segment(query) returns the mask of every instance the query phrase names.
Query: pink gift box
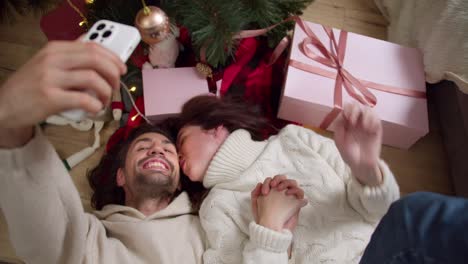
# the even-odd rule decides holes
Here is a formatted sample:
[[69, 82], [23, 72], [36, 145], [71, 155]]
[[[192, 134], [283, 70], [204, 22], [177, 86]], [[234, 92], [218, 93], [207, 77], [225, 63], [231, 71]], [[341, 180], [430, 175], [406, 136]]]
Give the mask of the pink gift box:
[[200, 75], [194, 67], [187, 67], [185, 68], [155, 69], [149, 69], [142, 70], [145, 114], [150, 120], [157, 122], [181, 112], [180, 111], [184, 103], [195, 96], [203, 94], [208, 94], [209, 90], [207, 80]]
[[[371, 93], [375, 95], [377, 102], [374, 109], [382, 120], [384, 132], [383, 140], [384, 144], [406, 149], [429, 132], [428, 124], [427, 101], [424, 95], [426, 89], [422, 55], [419, 50], [356, 34], [348, 33], [344, 59], [342, 64], [344, 69], [358, 79], [400, 89], [404, 92], [410, 91], [419, 94], [411, 96], [373, 89], [365, 85]], [[278, 117], [283, 119], [297, 122], [316, 127], [320, 126], [327, 116], [334, 108], [335, 77], [325, 77], [319, 74], [308, 72], [292, 66], [295, 62], [299, 62], [332, 72], [336, 75], [337, 70], [316, 61], [306, 56], [300, 47], [301, 43], [307, 36], [303, 29], [296, 23], [287, 73], [279, 110]], [[324, 45], [328, 51], [332, 50], [331, 39], [321, 25], [305, 22], [316, 36]], [[343, 87], [342, 94], [343, 106], [348, 102], [355, 101]], [[322, 55], [314, 45], [305, 45], [318, 55]], [[340, 35], [340, 30], [332, 29], [337, 43]], [[322, 127], [333, 132], [335, 125], [335, 120], [327, 127]]]

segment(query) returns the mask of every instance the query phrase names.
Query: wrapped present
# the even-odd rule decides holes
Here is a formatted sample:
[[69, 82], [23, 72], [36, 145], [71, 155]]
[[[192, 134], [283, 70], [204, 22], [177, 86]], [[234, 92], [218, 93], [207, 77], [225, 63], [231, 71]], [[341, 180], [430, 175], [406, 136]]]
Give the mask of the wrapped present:
[[420, 138], [429, 132], [428, 123], [427, 103], [425, 93], [425, 80], [422, 55], [419, 50], [402, 46], [376, 39], [331, 28], [297, 19], [288, 66], [285, 83], [282, 93], [278, 117], [284, 119], [334, 131], [334, 121], [339, 114], [344, 104], [354, 101], [372, 107], [382, 120], [384, 132], [383, 143], [392, 146], [403, 148], [408, 148]]
[[180, 111], [184, 103], [194, 96], [205, 94], [209, 94], [209, 85], [207, 79], [202, 77], [197, 71], [195, 67], [182, 67], [184, 68], [154, 69], [148, 69], [142, 70], [145, 114], [151, 121], [157, 122], [181, 112]]

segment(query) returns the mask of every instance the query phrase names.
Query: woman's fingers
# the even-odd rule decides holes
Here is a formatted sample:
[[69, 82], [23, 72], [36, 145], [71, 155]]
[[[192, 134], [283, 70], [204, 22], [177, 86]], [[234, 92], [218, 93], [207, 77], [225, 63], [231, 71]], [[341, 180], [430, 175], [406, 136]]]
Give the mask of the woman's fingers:
[[348, 104], [344, 107], [343, 112], [345, 118], [349, 125], [353, 127], [357, 125], [358, 120], [360, 116], [361, 111], [359, 105], [352, 103], [353, 104]]
[[270, 178], [269, 176], [264, 182], [262, 186], [262, 192], [261, 190], [262, 195], [266, 196], [266, 194], [267, 196], [270, 190], [270, 184], [272, 180], [271, 176]]
[[252, 200], [255, 199], [256, 199], [260, 196], [262, 187], [262, 183], [258, 183], [254, 189], [252, 190], [251, 195]]
[[381, 122], [377, 115], [375, 114], [371, 108], [367, 107], [366, 106], [363, 110], [362, 126], [364, 130], [368, 133], [378, 133], [380, 128]]
[[282, 191], [288, 188], [298, 187], [297, 186], [297, 181], [295, 180], [288, 179], [283, 181], [278, 184], [277, 189], [278, 191]]
[[301, 188], [297, 187], [292, 187], [294, 188], [290, 188], [286, 191], [286, 195], [295, 195], [297, 199], [303, 199], [304, 197], [304, 192]]
[[300, 205], [301, 208], [307, 205], [308, 204], [308, 200], [304, 199], [302, 199]]
[[276, 175], [273, 179], [270, 184], [270, 187], [273, 188], [277, 186], [280, 182], [287, 179], [288, 178], [284, 175]]

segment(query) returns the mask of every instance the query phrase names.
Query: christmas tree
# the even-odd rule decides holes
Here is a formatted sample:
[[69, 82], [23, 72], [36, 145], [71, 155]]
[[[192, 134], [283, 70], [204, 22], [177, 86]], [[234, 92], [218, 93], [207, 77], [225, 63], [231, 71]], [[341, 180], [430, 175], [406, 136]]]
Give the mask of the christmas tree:
[[[302, 10], [314, 0], [242, 0], [236, 1], [214, 0], [169, 0], [163, 1], [147, 0], [146, 4], [160, 7], [167, 12], [173, 23], [187, 28], [191, 34], [192, 42], [198, 57], [202, 48], [206, 48], [207, 61], [212, 67], [225, 66], [230, 62], [240, 40], [232, 38], [235, 34], [243, 30], [258, 29], [265, 28], [280, 22], [291, 16], [302, 14]], [[91, 24], [100, 19], [107, 19], [126, 24], [133, 25], [136, 14], [143, 6], [141, 1], [115, 0], [94, 0], [92, 4], [88, 4], [88, 20]], [[267, 33], [269, 46], [273, 47], [281, 40], [292, 27], [292, 22], [280, 24]]]
[[[233, 38], [235, 34], [243, 30], [266, 28], [282, 21], [290, 16], [302, 14], [302, 10], [310, 4], [313, 0], [242, 0], [236, 1], [214, 0], [174, 0], [163, 2], [169, 13], [179, 23], [188, 28], [192, 35], [193, 44], [198, 51], [202, 48], [206, 48], [207, 62], [214, 67], [223, 66], [227, 63], [234, 53], [239, 40]], [[286, 34], [286, 32], [292, 28], [292, 23], [285, 23], [279, 25], [267, 33], [270, 47], [275, 46]]]
[[[293, 22], [284, 22], [288, 18], [299, 15], [314, 0], [241, 0], [237, 1], [213, 0], [95, 0], [87, 4], [86, 17], [87, 27], [91, 27], [93, 23], [101, 19], [106, 19], [134, 26], [137, 15], [146, 5], [159, 7], [168, 15], [170, 22], [180, 28], [181, 35], [179, 41], [184, 47], [179, 54], [177, 65], [181, 67], [191, 67], [196, 65], [199, 72], [208, 77], [208, 87], [216, 86], [216, 81], [222, 78], [226, 89], [218, 88], [221, 95], [238, 96], [259, 106], [262, 112], [278, 127], [285, 126], [284, 122], [276, 119], [276, 110], [278, 106], [284, 74], [285, 56], [281, 56], [273, 65], [267, 66], [265, 62], [270, 59], [273, 48], [287, 35], [288, 30], [292, 29]], [[149, 51], [147, 43], [140, 46], [139, 56], [134, 53], [128, 63], [130, 72], [124, 77], [124, 81], [135, 87], [141, 87], [141, 59], [148, 60], [145, 51]], [[242, 31], [263, 29], [274, 26], [265, 35], [254, 38], [241, 39], [234, 37]], [[206, 62], [200, 57], [204, 50]], [[141, 95], [141, 89], [136, 88], [137, 93]], [[242, 69], [234, 72], [233, 69]]]

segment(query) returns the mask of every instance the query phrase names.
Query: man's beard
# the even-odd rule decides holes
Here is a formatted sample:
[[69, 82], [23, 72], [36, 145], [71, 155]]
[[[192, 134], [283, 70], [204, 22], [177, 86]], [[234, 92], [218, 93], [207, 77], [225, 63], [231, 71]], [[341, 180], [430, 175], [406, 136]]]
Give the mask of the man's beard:
[[[135, 182], [135, 195], [142, 199], [148, 199], [146, 198], [155, 199], [160, 199], [169, 198], [173, 196], [176, 190], [173, 177], [164, 175], [159, 172], [154, 172], [150, 175], [136, 172]], [[157, 176], [153, 174], [158, 174]]]

